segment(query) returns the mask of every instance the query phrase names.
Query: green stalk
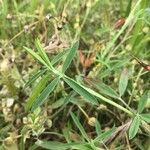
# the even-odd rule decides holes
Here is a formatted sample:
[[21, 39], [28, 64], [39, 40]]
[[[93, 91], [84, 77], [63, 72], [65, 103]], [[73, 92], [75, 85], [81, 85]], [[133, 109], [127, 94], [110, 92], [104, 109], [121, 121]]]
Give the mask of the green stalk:
[[[103, 101], [113, 106], [114, 106], [128, 114], [130, 116], [134, 115], [133, 114], [132, 112], [120, 105], [107, 98], [103, 97], [103, 96], [96, 92], [91, 89], [88, 88], [84, 86], [79, 83], [77, 84], [79, 85], [84, 89], [86, 90], [91, 94], [99, 98]], [[69, 78], [68, 76], [64, 75], [64, 77]]]
[[134, 14], [140, 4], [142, 0], [139, 0], [134, 7], [131, 12], [128, 18], [127, 18], [125, 23], [121, 29], [118, 33], [112, 40], [108, 45], [105, 50], [103, 54], [102, 53], [102, 58], [104, 58], [110, 50], [114, 45], [114, 44], [117, 40], [119, 37], [124, 31], [134, 18], [135, 17]]
[[99, 98], [107, 103], [112, 105], [125, 112], [131, 116], [133, 115], [133, 113], [127, 109], [116, 103], [111, 100], [104, 97], [98, 93], [90, 89], [87, 89], [88, 88], [81, 86], [89, 91], [88, 92]]

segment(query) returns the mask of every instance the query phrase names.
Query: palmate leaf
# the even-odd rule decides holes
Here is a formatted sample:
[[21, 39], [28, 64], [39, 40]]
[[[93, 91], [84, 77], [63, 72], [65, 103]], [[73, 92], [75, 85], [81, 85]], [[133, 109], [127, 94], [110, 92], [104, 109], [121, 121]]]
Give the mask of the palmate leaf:
[[139, 128], [141, 121], [140, 116], [138, 115], [136, 115], [131, 124], [129, 130], [129, 139], [131, 139], [135, 137], [139, 129]]
[[85, 102], [86, 101], [95, 105], [98, 105], [99, 104], [96, 98], [87, 91], [89, 90], [84, 89], [81, 85], [72, 79], [68, 77], [64, 77], [64, 81], [73, 89], [79, 94], [85, 98]]
[[70, 50], [69, 54], [67, 56], [62, 68], [62, 73], [64, 73], [68, 68], [70, 66], [71, 62], [72, 61], [77, 49], [78, 49], [79, 45], [79, 42], [76, 42], [72, 47]]
[[49, 95], [54, 89], [55, 87], [58, 83], [60, 79], [58, 76], [57, 78], [56, 78], [50, 83], [46, 86], [46, 87], [42, 92], [39, 97], [35, 100], [32, 106], [31, 111], [33, 111], [41, 105], [42, 105]]

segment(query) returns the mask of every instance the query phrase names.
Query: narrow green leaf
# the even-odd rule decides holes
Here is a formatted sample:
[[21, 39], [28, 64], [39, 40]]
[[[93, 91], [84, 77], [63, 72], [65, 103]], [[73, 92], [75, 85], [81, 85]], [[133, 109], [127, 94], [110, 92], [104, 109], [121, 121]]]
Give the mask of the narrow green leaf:
[[51, 62], [52, 65], [55, 65], [58, 61], [62, 59], [62, 58], [68, 51], [69, 50], [65, 50], [61, 52], [56, 55]]
[[139, 129], [140, 123], [141, 123], [141, 119], [140, 119], [139, 115], [136, 115], [131, 124], [129, 130], [129, 139], [131, 139], [135, 137]]
[[46, 53], [45, 52], [45, 51], [40, 43], [39, 39], [36, 39], [35, 43], [36, 47], [37, 48], [40, 55], [43, 60], [51, 67], [52, 66], [50, 61]]
[[101, 126], [98, 120], [96, 120], [95, 129], [98, 137], [102, 132], [101, 129]]
[[129, 0], [128, 3], [125, 15], [127, 18], [129, 16], [132, 6], [132, 0]]
[[80, 131], [83, 137], [88, 141], [89, 139], [83, 127], [78, 119], [74, 114], [74, 113], [71, 112], [71, 116], [74, 122]]
[[38, 141], [37, 140], [36, 145], [43, 147], [41, 148], [45, 148], [51, 150], [67, 150], [73, 147], [73, 146], [80, 145], [84, 145], [86, 144], [79, 142], [81, 143], [65, 143], [53, 141]]
[[[30, 150], [36, 150], [40, 147], [39, 146], [34, 144], [34, 145], [31, 146], [27, 149]], [[22, 150], [23, 150], [23, 149], [22, 148]]]
[[74, 145], [72, 150], [93, 150], [93, 148], [91, 148], [91, 142], [90, 144], [86, 143], [87, 144], [84, 144], [80, 145], [82, 144]]
[[49, 75], [45, 75], [39, 82], [36, 86], [32, 91], [32, 93], [28, 99], [27, 100], [27, 104], [26, 102], [25, 107], [26, 111], [30, 111], [29, 110], [36, 99], [39, 95], [39, 94], [45, 87], [49, 79]]
[[119, 98], [119, 95], [109, 86], [103, 83], [99, 83], [101, 84], [95, 84], [95, 85], [99, 91], [103, 94], [107, 95], [114, 98]]
[[76, 42], [72, 47], [70, 50], [69, 54], [67, 56], [65, 61], [63, 65], [62, 72], [63, 74], [65, 72], [71, 63], [71, 61], [72, 61], [77, 49], [78, 49], [79, 45], [79, 42]]
[[30, 84], [31, 86], [31, 82], [32, 83], [46, 72], [46, 70], [48, 69], [44, 68], [38, 71], [30, 78], [28, 82], [27, 81], [24, 87], [25, 88], [29, 86]]
[[[66, 83], [76, 91], [76, 92], [85, 97], [87, 97], [87, 102], [90, 102], [96, 105], [99, 105], [99, 103], [98, 103], [96, 98], [95, 97], [97, 97], [101, 100], [106, 102], [106, 103], [110, 104], [123, 111], [129, 114], [129, 115], [133, 115], [134, 114], [127, 109], [117, 103], [116, 103], [113, 101], [103, 96], [89, 88], [86, 87], [78, 83], [72, 79], [69, 79], [71, 78], [65, 76], [64, 79]], [[93, 99], [94, 98], [94, 101]]]
[[7, 136], [7, 134], [12, 127], [12, 125], [10, 124], [7, 125], [2, 127], [1, 125], [0, 132], [0, 136], [1, 138], [5, 136], [6, 134]]
[[146, 113], [144, 114], [140, 114], [141, 118], [148, 123], [150, 123], [150, 113]]
[[[130, 44], [132, 45], [132, 49], [136, 49], [136, 46], [140, 44], [141, 43], [141, 39], [139, 42], [139, 37], [143, 37], [141, 38], [145, 37], [141, 34], [142, 35], [138, 34], [142, 32], [141, 31], [143, 24], [143, 20], [141, 19], [137, 19], [136, 23], [132, 32], [132, 35], [135, 35], [131, 37], [130, 42], [131, 40]], [[141, 18], [143, 15], [143, 13], [140, 13], [142, 9], [143, 10], [145, 10], [146, 7], [147, 9], [148, 3], [150, 1], [146, 0], [142, 0], [140, 1], [139, 2], [140, 10], [138, 11], [137, 11], [135, 16], [138, 18]], [[134, 8], [132, 8], [131, 13], [133, 9]]]
[[39, 97], [35, 100], [32, 106], [31, 111], [33, 111], [41, 105], [42, 105], [49, 95], [54, 89], [55, 87], [58, 83], [60, 79], [58, 76], [57, 78], [56, 78], [49, 84], [47, 86], [42, 92]]
[[62, 106], [64, 103], [65, 98], [61, 98], [59, 99], [53, 103], [51, 104], [51, 108], [54, 109], [56, 109]]
[[133, 115], [132, 112], [131, 112], [127, 109], [115, 102], [114, 101], [107, 98], [96, 92], [91, 89], [84, 86], [81, 87], [83, 88], [88, 91], [88, 92], [96, 97], [97, 97], [101, 100], [116, 107], [117, 108], [127, 113], [132, 116]]
[[127, 87], [128, 81], [128, 69], [126, 68], [124, 68], [121, 74], [120, 80], [119, 83], [119, 91], [121, 97], [124, 93]]
[[41, 63], [45, 66], [49, 68], [49, 67], [45, 61], [36, 53], [31, 49], [26, 47], [23, 48], [28, 52]]
[[[63, 100], [63, 104], [60, 105], [61, 107], [53, 115], [51, 115], [51, 118], [54, 118], [58, 113], [60, 113], [60, 111], [62, 111], [69, 102], [73, 94], [73, 92], [70, 92], [69, 95], [68, 94], [66, 98], [60, 100]], [[54, 107], [54, 105], [53, 105], [54, 103], [51, 105], [52, 108], [55, 109], [56, 107]], [[56, 104], [56, 103], [55, 103]], [[58, 107], [58, 106], [57, 107]]]
[[63, 127], [63, 131], [62, 129], [63, 135], [64, 137], [67, 142], [67, 143], [71, 143], [70, 135], [70, 131], [69, 127], [65, 127], [64, 129]]
[[64, 81], [72, 88], [79, 94], [85, 98], [85, 102], [86, 101], [95, 105], [98, 105], [99, 104], [96, 98], [87, 91], [89, 90], [84, 89], [81, 85], [72, 79], [68, 77], [64, 77]]
[[109, 130], [104, 132], [98, 136], [94, 139], [94, 143], [97, 142], [99, 142], [106, 139], [111, 135], [113, 134], [113, 132], [117, 129], [114, 127]]
[[144, 109], [145, 105], [147, 104], [148, 98], [148, 92], [145, 92], [144, 94], [139, 101], [138, 108], [138, 113], [141, 113]]

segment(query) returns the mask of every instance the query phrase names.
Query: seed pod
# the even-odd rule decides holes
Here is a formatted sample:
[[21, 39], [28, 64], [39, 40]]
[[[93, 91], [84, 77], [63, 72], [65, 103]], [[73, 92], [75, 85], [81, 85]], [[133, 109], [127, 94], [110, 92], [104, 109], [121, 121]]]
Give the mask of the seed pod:
[[88, 124], [91, 126], [95, 126], [96, 120], [96, 118], [94, 117], [90, 117], [88, 120]]
[[123, 26], [125, 22], [125, 18], [120, 18], [114, 25], [114, 29], [117, 29]]
[[148, 64], [146, 64], [141, 61], [136, 57], [133, 55], [131, 56], [142, 66], [145, 70], [150, 71], [150, 65]]

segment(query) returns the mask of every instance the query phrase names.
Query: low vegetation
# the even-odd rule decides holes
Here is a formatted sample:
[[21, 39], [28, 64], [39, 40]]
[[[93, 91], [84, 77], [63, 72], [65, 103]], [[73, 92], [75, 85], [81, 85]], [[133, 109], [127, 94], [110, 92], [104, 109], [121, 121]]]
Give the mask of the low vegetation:
[[146, 150], [150, 149], [150, 115], [149, 111], [150, 105], [150, 5], [150, 0], [129, 0], [125, 1], [121, 0], [117, 1], [113, 0], [50, 0], [30, 0], [11, 0], [0, 0], [0, 67], [0, 123], [0, 150], [34, 150], [38, 149], [61, 150], [137, 150]]

